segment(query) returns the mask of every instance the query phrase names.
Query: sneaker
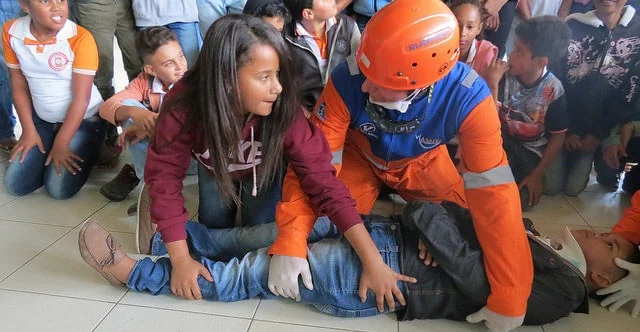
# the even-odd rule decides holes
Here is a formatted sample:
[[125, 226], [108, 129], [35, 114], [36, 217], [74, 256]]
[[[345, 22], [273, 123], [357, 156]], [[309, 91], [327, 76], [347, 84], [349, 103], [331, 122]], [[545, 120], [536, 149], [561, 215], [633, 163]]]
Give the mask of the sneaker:
[[138, 209], [138, 204], [137, 202], [133, 204], [127, 209], [127, 216], [132, 216], [137, 215]]
[[100, 156], [99, 156], [98, 160], [95, 165], [96, 169], [106, 170], [115, 168], [117, 166], [119, 157], [122, 151], [122, 147], [117, 145], [103, 145]]
[[605, 177], [597, 175], [596, 177], [596, 181], [607, 190], [612, 191], [616, 191], [618, 187], [619, 176], [611, 177]]
[[109, 200], [118, 202], [124, 200], [133, 189], [138, 185], [140, 181], [136, 175], [135, 169], [130, 164], [126, 164], [115, 178], [109, 182], [103, 185], [100, 189], [100, 193]]
[[17, 143], [17, 141], [14, 137], [10, 137], [5, 139], [0, 140], [0, 151], [3, 151], [9, 153], [11, 152]]
[[148, 187], [144, 184], [139, 196], [137, 206], [138, 208], [136, 232], [136, 248], [139, 254], [151, 254], [151, 240], [156, 232], [157, 226], [151, 221], [150, 212], [150, 198], [148, 194]]
[[90, 266], [98, 272], [101, 276], [112, 284], [119, 286], [124, 285], [117, 278], [104, 269], [118, 264], [126, 257], [126, 251], [116, 239], [110, 233], [94, 220], [89, 219], [85, 222], [80, 231], [78, 239], [78, 244], [80, 253], [84, 261]]

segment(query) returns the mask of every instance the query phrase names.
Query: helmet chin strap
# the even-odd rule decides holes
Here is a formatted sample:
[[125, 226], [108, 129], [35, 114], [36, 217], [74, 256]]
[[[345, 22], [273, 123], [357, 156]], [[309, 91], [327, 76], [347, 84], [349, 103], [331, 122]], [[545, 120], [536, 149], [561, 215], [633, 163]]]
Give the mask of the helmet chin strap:
[[388, 108], [381, 105], [377, 102], [372, 102], [370, 97], [367, 101], [365, 111], [374, 124], [383, 131], [394, 134], [405, 134], [410, 133], [416, 130], [426, 118], [427, 114], [426, 109], [431, 100], [433, 88], [430, 85], [429, 87], [415, 90], [402, 102], [407, 102], [407, 108], [411, 101], [417, 97], [423, 95], [423, 92], [428, 94], [427, 104], [424, 112], [421, 112], [420, 115], [413, 119], [408, 121], [394, 121], [389, 118]]

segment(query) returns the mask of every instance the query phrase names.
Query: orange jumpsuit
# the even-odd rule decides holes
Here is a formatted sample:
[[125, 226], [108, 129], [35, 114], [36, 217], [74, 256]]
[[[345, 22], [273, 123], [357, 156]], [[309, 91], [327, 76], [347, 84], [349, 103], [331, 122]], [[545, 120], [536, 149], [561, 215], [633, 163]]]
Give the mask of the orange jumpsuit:
[[[506, 316], [524, 316], [533, 278], [532, 258], [523, 225], [519, 195], [502, 144], [500, 124], [495, 104], [486, 85], [475, 72], [458, 63], [449, 74], [432, 86], [432, 90], [415, 98], [406, 113], [385, 110], [387, 115], [374, 115], [367, 103], [368, 96], [360, 91], [364, 76], [345, 63], [335, 69], [314, 110], [314, 120], [329, 142], [338, 176], [345, 184], [356, 201], [357, 211], [364, 214], [369, 213], [383, 183], [396, 190], [405, 200], [451, 201], [469, 207], [485, 258], [485, 266], [492, 291], [487, 304], [490, 310]], [[294, 172], [290, 168], [284, 181], [282, 202], [277, 206], [276, 217], [279, 233], [269, 252], [273, 254], [306, 257], [306, 241], [319, 211], [314, 210], [303, 192]], [[464, 170], [461, 178], [442, 144], [459, 135], [460, 145], [464, 151], [461, 162]], [[362, 220], [332, 220], [341, 232]], [[387, 129], [396, 126], [393, 133]]]

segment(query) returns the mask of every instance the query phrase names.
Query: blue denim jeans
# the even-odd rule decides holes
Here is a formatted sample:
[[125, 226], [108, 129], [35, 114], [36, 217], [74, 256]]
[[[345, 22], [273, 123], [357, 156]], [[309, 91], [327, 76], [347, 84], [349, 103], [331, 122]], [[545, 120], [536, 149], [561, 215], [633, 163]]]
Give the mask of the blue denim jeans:
[[16, 122], [16, 118], [13, 114], [10, 81], [8, 70], [0, 49], [0, 140], [8, 138], [14, 137], [14, 130]]
[[[275, 209], [277, 204], [281, 199], [284, 174], [278, 176], [270, 188], [266, 188], [259, 191], [257, 196], [252, 196], [253, 179], [249, 178], [243, 180], [237, 184], [241, 201], [241, 222], [242, 226], [251, 226], [275, 221]], [[199, 207], [198, 214], [199, 222], [210, 228], [229, 228], [234, 226], [236, 211], [236, 207], [232, 201], [229, 205], [223, 201], [221, 197], [219, 188], [215, 179], [204, 166], [198, 164]]]
[[45, 167], [45, 162], [53, 146], [57, 133], [63, 123], [51, 123], [41, 120], [34, 111], [32, 115], [34, 124], [43, 144], [45, 153], [41, 153], [35, 146], [26, 152], [26, 156], [22, 164], [18, 157], [9, 165], [4, 178], [4, 183], [7, 190], [11, 195], [22, 196], [28, 194], [44, 185], [45, 189], [54, 199], [66, 199], [75, 195], [85, 183], [93, 166], [97, 160], [100, 151], [99, 147], [104, 138], [105, 132], [105, 122], [97, 115], [84, 119], [69, 144], [70, 149], [85, 162], [80, 163], [82, 169], [75, 175], [69, 173], [65, 168], [61, 167], [62, 176], [57, 174], [53, 163]]
[[544, 193], [548, 195], [556, 195], [562, 192], [568, 196], [578, 196], [587, 186], [594, 158], [594, 153], [569, 152], [563, 148], [559, 154], [549, 167], [545, 174]]
[[[171, 30], [177, 35], [178, 41], [182, 49], [188, 64], [188, 68], [191, 68], [195, 63], [198, 57], [203, 41], [199, 31], [198, 24], [197, 22], [174, 22], [163, 26]], [[141, 30], [147, 27], [136, 27]]]
[[201, 36], [205, 36], [209, 27], [213, 24], [214, 21], [223, 16], [229, 14], [241, 14], [245, 5], [247, 0], [196, 0], [198, 10], [199, 26]]
[[[359, 258], [346, 239], [338, 237], [324, 239], [308, 245], [308, 259], [313, 280], [314, 290], [308, 290], [300, 281], [301, 302], [313, 305], [322, 312], [341, 317], [364, 317], [378, 314], [375, 296], [371, 291], [363, 304], [358, 295], [360, 277], [362, 273], [362, 267]], [[267, 247], [247, 253], [242, 259], [234, 258], [227, 262], [216, 261], [203, 257], [197, 258], [211, 273], [215, 282], [210, 282], [199, 276], [198, 282], [203, 298], [208, 300], [230, 302], [248, 299], [259, 296], [267, 299], [278, 298], [268, 290], [268, 278], [270, 258]], [[127, 281], [127, 286], [135, 291], [148, 292], [155, 295], [170, 293], [171, 262], [167, 257], [161, 257], [155, 262], [148, 258], [138, 261], [134, 267]], [[385, 263], [399, 274], [402, 241], [398, 223], [393, 222], [389, 219], [380, 217], [365, 224]], [[399, 286], [404, 293], [404, 286], [399, 282]], [[241, 230], [233, 228], [232, 232]], [[276, 226], [272, 224], [263, 226]]]
[[[248, 227], [224, 228], [209, 228], [200, 222], [187, 221], [185, 225], [190, 252], [193, 256], [200, 257], [205, 257], [214, 260], [226, 261], [234, 257], [240, 258], [250, 251], [256, 250], [270, 246], [275, 240], [278, 230], [276, 224], [272, 222]], [[308, 238], [308, 242], [312, 243], [328, 237], [336, 237], [340, 235], [335, 226], [331, 223], [327, 217], [319, 217], [316, 222]], [[160, 233], [156, 233], [152, 239], [151, 246], [151, 255], [163, 255], [168, 254]]]

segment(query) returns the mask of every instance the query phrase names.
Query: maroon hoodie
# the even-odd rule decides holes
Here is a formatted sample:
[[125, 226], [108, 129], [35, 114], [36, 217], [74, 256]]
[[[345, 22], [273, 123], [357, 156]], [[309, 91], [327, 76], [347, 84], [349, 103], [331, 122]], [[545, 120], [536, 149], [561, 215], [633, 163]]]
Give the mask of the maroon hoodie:
[[[242, 131], [242, 140], [239, 144], [241, 153], [237, 156], [210, 156], [202, 127], [182, 129], [187, 120], [190, 107], [185, 106], [159, 117], [155, 127], [155, 136], [149, 144], [145, 169], [145, 180], [151, 200], [151, 220], [156, 223], [165, 243], [186, 239], [186, 231], [184, 225], [188, 219], [188, 213], [184, 207], [183, 182], [192, 157], [211, 172], [210, 158], [223, 157], [230, 158], [229, 171], [235, 179], [252, 178], [252, 168], [257, 167], [260, 172], [261, 153], [260, 130], [261, 116], [250, 116]], [[319, 129], [304, 116], [302, 106], [295, 119], [285, 132], [284, 143], [284, 156], [298, 177], [303, 190], [319, 211], [327, 215], [342, 231], [362, 221], [348, 190], [341, 181], [337, 179], [335, 169], [331, 163], [332, 155], [325, 137]], [[168, 93], [167, 98], [183, 93], [186, 89], [184, 83], [179, 83]]]

